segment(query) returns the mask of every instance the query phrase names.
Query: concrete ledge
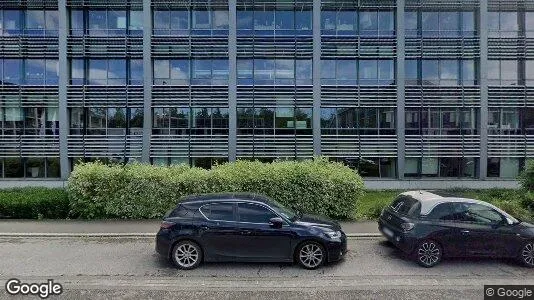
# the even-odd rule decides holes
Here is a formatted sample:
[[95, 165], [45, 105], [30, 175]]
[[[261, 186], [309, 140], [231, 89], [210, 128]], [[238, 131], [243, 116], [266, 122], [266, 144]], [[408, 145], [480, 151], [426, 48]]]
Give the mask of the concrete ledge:
[[518, 181], [514, 180], [469, 180], [447, 179], [425, 179], [403, 180], [397, 180], [365, 179], [364, 182], [366, 188], [372, 190], [387, 190], [391, 189], [400, 190], [438, 189], [466, 188], [467, 189], [489, 189], [493, 188], [516, 189], [520, 187]]

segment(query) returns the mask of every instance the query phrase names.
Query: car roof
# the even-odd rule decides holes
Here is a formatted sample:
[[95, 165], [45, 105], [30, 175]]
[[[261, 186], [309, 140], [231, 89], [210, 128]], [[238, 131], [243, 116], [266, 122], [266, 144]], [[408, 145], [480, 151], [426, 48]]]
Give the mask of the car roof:
[[450, 196], [443, 196], [427, 191], [419, 190], [421, 191], [410, 191], [399, 194], [404, 195], [419, 201], [421, 204], [421, 215], [428, 215], [433, 209], [435, 207], [440, 204], [445, 203], [457, 202], [464, 203], [468, 203], [479, 204], [489, 206], [496, 209], [500, 211], [499, 209], [492, 205], [486, 202], [478, 200], [466, 198]]
[[247, 193], [238, 192], [234, 193], [214, 193], [202, 194], [190, 195], [183, 198], [179, 203], [206, 202], [224, 202], [230, 200], [247, 200], [259, 202], [269, 204], [271, 200], [266, 196], [260, 194], [254, 193]]

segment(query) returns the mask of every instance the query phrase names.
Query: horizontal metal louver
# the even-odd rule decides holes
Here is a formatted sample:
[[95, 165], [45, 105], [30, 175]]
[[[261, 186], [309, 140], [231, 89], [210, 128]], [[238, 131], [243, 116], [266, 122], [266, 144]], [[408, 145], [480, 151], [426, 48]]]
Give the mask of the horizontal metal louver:
[[111, 57], [125, 57], [142, 58], [143, 52], [143, 42], [142, 37], [131, 37], [127, 36], [119, 37], [94, 37], [90, 36], [82, 37], [69, 36], [67, 44], [67, 53], [69, 57], [100, 57], [104, 58]]
[[164, 36], [152, 36], [151, 44], [152, 58], [165, 58], [188, 57], [218, 57], [216, 58], [228, 57], [228, 36], [219, 36], [206, 37], [194, 36], [186, 37]]
[[479, 0], [406, 0], [405, 5], [406, 9], [416, 9], [420, 8], [427, 9], [475, 9], [479, 7]]
[[383, 135], [379, 136], [373, 135], [321, 135], [321, 154], [331, 157], [397, 157], [397, 136], [393, 135]]
[[111, 86], [89, 85], [78, 86], [73, 85], [68, 86], [67, 95], [67, 105], [70, 107], [130, 107], [136, 106], [141, 107], [143, 106], [143, 86]]
[[480, 157], [480, 135], [406, 135], [405, 149], [406, 157]]
[[311, 36], [307, 37], [268, 37], [237, 37], [237, 57], [240, 58], [312, 58], [313, 54], [313, 40]]
[[223, 107], [228, 106], [228, 86], [208, 86], [192, 85], [188, 86], [166, 85], [154, 85], [152, 88], [152, 106], [168, 106], [187, 105], [211, 107], [217, 106], [218, 107]]
[[196, 8], [206, 8], [208, 7], [213, 9], [217, 9], [228, 8], [228, 0], [151, 0], [151, 6], [156, 9], [178, 9], [195, 7]]
[[480, 48], [479, 37], [447, 38], [439, 37], [441, 38], [426, 37], [418, 38], [406, 37], [405, 54], [406, 58], [476, 58], [480, 57]]
[[71, 157], [133, 157], [131, 158], [141, 157], [142, 149], [142, 135], [68, 135], [68, 156]]
[[337, 86], [323, 85], [321, 88], [321, 106], [337, 107], [335, 106], [344, 107], [355, 107], [359, 106], [363, 107], [367, 106], [372, 107], [395, 107], [397, 104], [397, 86]]
[[360, 8], [360, 9], [367, 8], [379, 8], [383, 9], [396, 7], [396, 0], [322, 0], [321, 3], [322, 9], [330, 9], [343, 8], [347, 9]]
[[313, 156], [313, 135], [237, 135], [236, 153], [238, 157], [302, 157], [304, 158]]
[[34, 9], [32, 8], [39, 9], [45, 8], [48, 9], [57, 9], [58, 5], [58, 0], [3, 0], [1, 1], [0, 2], [0, 9], [7, 8], [16, 8], [18, 9], [23, 8]]
[[2, 135], [0, 138], [0, 157], [55, 157], [59, 156], [59, 135]]
[[237, 86], [237, 106], [250, 106], [254, 105], [259, 106], [296, 105], [301, 106], [313, 106], [313, 86], [257, 86]]
[[0, 57], [9, 58], [58, 58], [59, 53], [58, 38], [56, 37], [41, 37], [19, 36], [0, 36]]
[[480, 107], [480, 86], [420, 86], [405, 86], [405, 107], [456, 107], [460, 106], [469, 107]]
[[228, 135], [151, 135], [150, 153], [151, 157], [228, 157]]
[[67, 7], [78, 8], [86, 7], [97, 8], [120, 8], [124, 9], [126, 7], [139, 9], [143, 9], [143, 0], [67, 0]]
[[4, 107], [37, 107], [41, 106], [48, 107], [58, 107], [58, 86], [14, 86], [4, 85], [0, 87], [0, 105]]
[[488, 157], [534, 157], [534, 135], [488, 135]]
[[324, 58], [394, 58], [397, 54], [396, 41], [395, 37], [370, 38], [368, 37], [345, 37], [325, 36], [323, 35], [321, 39], [321, 57]]

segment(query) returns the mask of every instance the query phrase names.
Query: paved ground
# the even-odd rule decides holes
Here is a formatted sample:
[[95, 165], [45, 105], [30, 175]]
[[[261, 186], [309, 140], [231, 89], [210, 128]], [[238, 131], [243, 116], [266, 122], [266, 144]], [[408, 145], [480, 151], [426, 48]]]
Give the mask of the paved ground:
[[[513, 261], [493, 260], [447, 260], [435, 268], [427, 269], [418, 266], [381, 239], [349, 239], [350, 251], [344, 261], [313, 271], [304, 270], [292, 264], [204, 264], [192, 271], [177, 270], [165, 260], [155, 254], [153, 238], [130, 239], [103, 238], [52, 238], [48, 239], [4, 238], [0, 240], [0, 283], [16, 276], [26, 282], [44, 282], [51, 277], [68, 289], [62, 297], [68, 299], [91, 298], [104, 299], [114, 297], [129, 299], [157, 298], [166, 297], [217, 299], [321, 299], [325, 298], [348, 299], [362, 298], [369, 299], [483, 299], [483, 284], [534, 284], [534, 270], [518, 266]], [[2, 288], [0, 298], [7, 296]]]
[[[4, 233], [144, 233], [155, 234], [159, 227], [161, 220], [107, 220], [99, 221], [59, 220], [44, 220], [40, 221], [32, 220], [0, 220], [0, 236]], [[370, 222], [341, 222], [342, 227], [346, 233], [378, 233], [377, 224], [374, 220]]]

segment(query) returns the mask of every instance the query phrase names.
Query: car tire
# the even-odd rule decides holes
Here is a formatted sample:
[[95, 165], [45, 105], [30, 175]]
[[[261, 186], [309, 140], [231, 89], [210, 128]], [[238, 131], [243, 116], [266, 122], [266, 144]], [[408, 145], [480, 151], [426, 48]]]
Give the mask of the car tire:
[[436, 242], [432, 240], [424, 240], [419, 243], [414, 252], [414, 258], [418, 264], [424, 267], [428, 268], [433, 267], [441, 262], [443, 255], [443, 251], [441, 246]]
[[530, 268], [534, 268], [534, 241], [530, 241], [526, 243], [525, 243], [521, 249], [518, 258], [521, 263], [525, 266]]
[[324, 247], [320, 243], [312, 241], [307, 241], [299, 245], [295, 254], [296, 259], [301, 267], [311, 270], [316, 269], [323, 265], [326, 260], [326, 256], [327, 254]]
[[171, 258], [175, 266], [180, 269], [185, 270], [190, 270], [196, 268], [201, 263], [203, 256], [202, 250], [198, 244], [192, 241], [188, 240], [184, 240], [179, 242], [174, 246], [171, 254]]

